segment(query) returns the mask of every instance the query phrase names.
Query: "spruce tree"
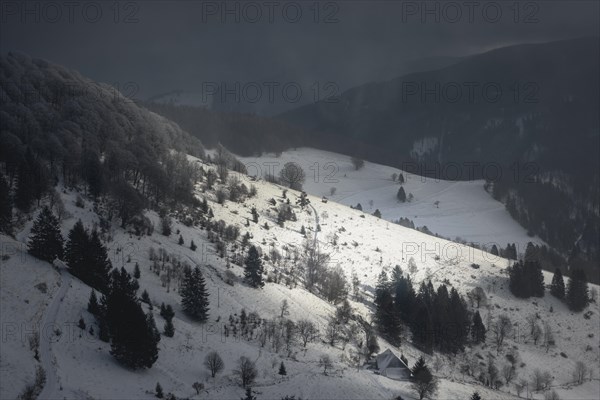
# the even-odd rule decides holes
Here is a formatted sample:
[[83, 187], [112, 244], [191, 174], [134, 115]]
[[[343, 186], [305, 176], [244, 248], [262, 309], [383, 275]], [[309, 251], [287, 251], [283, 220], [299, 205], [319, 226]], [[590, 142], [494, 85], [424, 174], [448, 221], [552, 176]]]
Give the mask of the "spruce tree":
[[565, 286], [562, 273], [560, 269], [558, 268], [557, 268], [554, 275], [552, 280], [550, 292], [551, 294], [559, 299], [563, 299], [565, 295]]
[[[101, 291], [107, 291], [110, 281], [109, 275], [112, 268], [112, 264], [108, 257], [107, 249], [102, 242], [96, 229], [91, 232], [90, 238], [89, 253], [87, 257], [88, 267], [91, 273], [91, 280], [90, 285], [96, 287]], [[135, 281], [136, 291], [139, 286]]]
[[208, 313], [209, 307], [208, 294], [206, 289], [205, 280], [199, 268], [195, 266], [194, 270], [187, 269], [184, 273], [184, 278], [180, 290], [180, 294], [182, 298], [182, 308], [189, 316], [198, 321], [203, 322], [208, 319]]
[[283, 376], [287, 375], [286, 369], [284, 364], [282, 360], [279, 370], [278, 374]]
[[424, 358], [421, 355], [418, 360], [415, 363], [411, 370], [413, 377], [415, 376], [422, 371], [427, 368]]
[[144, 290], [142, 293], [141, 297], [141, 301], [149, 305], [151, 304], [150, 298], [148, 293], [147, 290]]
[[155, 325], [152, 314], [145, 315], [136, 296], [138, 286], [136, 281], [122, 268], [114, 271], [111, 275], [112, 279], [106, 300], [106, 319], [111, 341], [111, 355], [125, 366], [135, 369], [144, 368], [150, 368], [158, 358], [158, 343], [160, 339], [160, 335]]
[[375, 298], [374, 300], [376, 308], [375, 313], [375, 320], [378, 331], [392, 343], [397, 345], [400, 341], [400, 324], [394, 301], [392, 294], [392, 286], [388, 280], [387, 274], [383, 270], [379, 275], [375, 293]]
[[433, 346], [433, 325], [429, 310], [425, 303], [421, 299], [417, 299], [417, 306], [411, 327], [413, 341], [427, 353], [431, 353]]
[[71, 273], [86, 283], [91, 284], [90, 279], [91, 274], [87, 258], [89, 254], [90, 245], [89, 240], [89, 236], [83, 225], [82, 221], [78, 220], [69, 232], [65, 248], [65, 259]]
[[185, 244], [184, 243], [184, 240], [182, 236], [183, 235], [180, 235], [178, 240], [178, 244], [181, 245]]
[[167, 319], [164, 326], [164, 335], [168, 337], [173, 337], [174, 335], [174, 326], [171, 319]]
[[478, 392], [474, 392], [472, 396], [471, 395], [470, 400], [482, 400], [482, 399]]
[[258, 251], [254, 245], [249, 248], [248, 254], [245, 261], [245, 279], [251, 286], [256, 288], [264, 286], [263, 277], [263, 270], [262, 261], [258, 252]]
[[404, 322], [409, 323], [412, 317], [416, 300], [416, 296], [411, 279], [409, 274], [403, 274], [395, 284], [395, 299], [394, 299], [397, 311]]
[[47, 206], [44, 206], [33, 225], [28, 245], [28, 252], [35, 257], [49, 262], [53, 262], [57, 258], [61, 259], [63, 255], [63, 238], [60, 231], [60, 225], [58, 220]]
[[569, 279], [566, 296], [566, 300], [570, 310], [578, 312], [583, 310], [587, 306], [589, 301], [588, 294], [588, 286], [586, 276], [583, 270], [579, 269], [574, 270]]
[[528, 298], [532, 296], [537, 297], [543, 297], [545, 289], [543, 274], [541, 270], [541, 267], [538, 261], [529, 261], [523, 262], [521, 261], [516, 263], [508, 269], [509, 275], [509, 288], [514, 295], [521, 298]]
[[401, 186], [398, 191], [397, 194], [397, 198], [399, 201], [403, 203], [406, 202], [406, 194], [404, 188]]
[[90, 313], [94, 315], [98, 315], [100, 310], [100, 309], [95, 291], [92, 289], [88, 303], [88, 307], [87, 308]]
[[158, 398], [162, 399], [164, 395], [163, 392], [162, 386], [157, 382], [155, 389], [155, 396]]
[[162, 316], [166, 319], [164, 320], [172, 320], [172, 319], [175, 315], [174, 311], [171, 305], [167, 305], [165, 308], [164, 315]]
[[257, 400], [257, 397], [252, 394], [252, 391], [250, 387], [248, 387], [246, 388], [245, 397], [241, 398], [241, 400]]
[[0, 231], [9, 235], [13, 234], [12, 233], [12, 206], [13, 208], [12, 200], [10, 194], [10, 189], [8, 184], [3, 174], [0, 174]]
[[530, 281], [530, 290], [531, 296], [538, 297], [543, 297], [545, 290], [544, 279], [540, 263], [536, 260], [530, 262], [526, 262], [526, 268], [528, 272], [528, 278]]
[[135, 279], [140, 279], [141, 274], [139, 266], [140, 265], [136, 262], [134, 269], [134, 271], [133, 275]]
[[492, 245], [490, 252], [493, 255], [498, 256], [499, 254], [498, 248], [495, 243], [494, 245]]
[[486, 334], [486, 329], [484, 325], [481, 317], [479, 311], [476, 311], [473, 317], [473, 322], [471, 330], [472, 341], [476, 344], [485, 342]]

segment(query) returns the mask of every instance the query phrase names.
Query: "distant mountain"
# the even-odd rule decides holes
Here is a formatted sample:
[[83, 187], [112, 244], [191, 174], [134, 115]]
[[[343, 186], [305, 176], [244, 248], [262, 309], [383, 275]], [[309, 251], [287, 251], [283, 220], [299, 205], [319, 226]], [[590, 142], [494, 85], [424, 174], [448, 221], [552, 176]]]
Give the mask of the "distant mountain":
[[[373, 161], [401, 167], [418, 173], [452, 179], [491, 178], [495, 197], [502, 199], [517, 220], [568, 256], [598, 260], [600, 236], [599, 229], [599, 119], [599, 38], [593, 37], [547, 43], [512, 46], [469, 57], [453, 65], [433, 71], [410, 74], [390, 81], [359, 86], [343, 93], [338, 102], [320, 102], [280, 114], [280, 118], [312, 133], [307, 141], [309, 145], [360, 156]], [[472, 162], [487, 166], [487, 170], [470, 166]]]
[[[340, 91], [365, 81], [362, 75], [337, 75], [334, 87], [325, 87], [326, 82], [321, 82], [307, 76], [297, 76], [290, 72], [281, 71], [280, 73], [253, 80], [229, 80], [209, 82], [192, 82], [183, 90], [179, 89], [153, 95], [147, 98], [146, 103], [153, 103], [161, 105], [202, 107], [216, 112], [227, 113], [250, 114], [266, 117], [271, 117], [307, 104], [313, 104], [316, 96], [324, 96], [328, 94], [340, 95]], [[381, 80], [388, 79], [413, 72], [433, 70], [448, 66], [457, 62], [462, 58], [441, 56], [443, 57], [428, 57], [404, 60], [400, 65], [390, 63], [380, 65], [379, 69], [371, 74]], [[283, 87], [289, 83], [300, 88], [301, 94], [292, 100], [283, 93]], [[268, 82], [278, 85], [269, 89]], [[316, 91], [317, 83], [320, 90]]]

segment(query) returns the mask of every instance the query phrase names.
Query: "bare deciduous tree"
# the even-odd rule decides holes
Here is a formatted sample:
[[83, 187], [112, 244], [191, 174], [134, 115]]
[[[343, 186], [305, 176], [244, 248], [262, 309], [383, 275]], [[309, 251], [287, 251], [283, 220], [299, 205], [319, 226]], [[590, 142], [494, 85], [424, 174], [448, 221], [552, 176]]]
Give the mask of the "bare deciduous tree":
[[211, 376], [214, 378], [216, 374], [222, 371], [224, 367], [224, 363], [222, 359], [216, 351], [212, 351], [205, 356], [204, 365], [208, 368], [211, 373]]
[[303, 347], [306, 347], [307, 343], [313, 340], [317, 334], [317, 330], [313, 322], [306, 320], [301, 320], [297, 322], [297, 329], [298, 333], [301, 338], [303, 343]]
[[536, 324], [533, 328], [532, 334], [531, 335], [535, 345], [537, 345], [537, 344], [540, 339], [542, 335], [542, 328], [538, 325], [540, 324]]
[[511, 365], [506, 364], [502, 369], [502, 374], [504, 378], [507, 385], [509, 385], [511, 381], [515, 378], [516, 378], [516, 369]]
[[287, 315], [289, 315], [289, 305], [287, 299], [284, 299], [281, 304], [280, 307], [280, 317], [282, 318]]
[[330, 355], [324, 354], [326, 355], [321, 356], [319, 360], [319, 367], [322, 367], [323, 369], [323, 374], [326, 375], [327, 375], [327, 370], [332, 368], [333, 366], [332, 362], [329, 356]]
[[353, 156], [352, 158], [351, 156], [351, 161], [355, 169], [356, 170], [357, 170], [361, 169], [364, 165], [364, 160], [358, 157]]
[[550, 385], [553, 379], [550, 373], [546, 371], [543, 372], [538, 369], [535, 369], [532, 375], [531, 380], [532, 385], [535, 391], [539, 391], [547, 389]]
[[510, 318], [505, 314], [501, 314], [492, 326], [492, 331], [494, 335], [495, 342], [497, 349], [498, 354], [501, 349], [504, 342], [505, 337], [511, 333], [512, 329], [512, 324]]
[[546, 353], [548, 353], [549, 349], [555, 345], [555, 341], [553, 332], [549, 322], [547, 320], [544, 325], [544, 346], [546, 349]]
[[578, 384], [582, 384], [585, 380], [586, 377], [588, 373], [588, 369], [586, 364], [585, 363], [581, 361], [577, 361], [573, 372], [573, 378], [574, 382]]
[[241, 381], [243, 387], [247, 387], [249, 385], [253, 383], [256, 378], [258, 373], [254, 362], [244, 356], [239, 358], [238, 369], [233, 372], [240, 377]]

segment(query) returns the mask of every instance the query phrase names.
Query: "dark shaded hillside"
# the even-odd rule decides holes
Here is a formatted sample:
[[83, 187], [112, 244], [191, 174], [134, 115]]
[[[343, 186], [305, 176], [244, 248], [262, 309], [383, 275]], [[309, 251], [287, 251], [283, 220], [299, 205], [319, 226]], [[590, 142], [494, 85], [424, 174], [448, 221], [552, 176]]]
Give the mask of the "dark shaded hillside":
[[249, 114], [235, 113], [228, 113], [209, 110], [203, 107], [182, 105], [176, 105], [157, 103], [145, 103], [147, 108], [176, 122], [184, 129], [200, 139], [207, 146], [211, 148], [220, 143], [233, 152], [242, 156], [260, 155], [264, 152], [280, 152], [291, 147], [296, 147], [302, 145], [305, 133], [300, 129], [283, 121]]
[[356, 155], [425, 175], [454, 179], [486, 178], [495, 182], [493, 195], [506, 203], [513, 216], [524, 226], [547, 241], [566, 256], [599, 260], [599, 174], [600, 165], [599, 80], [599, 38], [582, 38], [551, 43], [513, 46], [470, 57], [454, 65], [439, 70], [407, 75], [387, 82], [364, 85], [345, 92], [337, 103], [320, 102], [282, 114], [280, 118], [312, 132], [309, 145]]
[[181, 153], [173, 153], [174, 150], [204, 157], [204, 150], [201, 142], [180, 129], [178, 125], [133, 103], [110, 86], [94, 82], [74, 72], [48, 62], [10, 53], [0, 59], [0, 176], [5, 174], [16, 208], [26, 214], [48, 196], [52, 198], [55, 184], [61, 179], [68, 187], [82, 186], [93, 198], [110, 200], [114, 213], [120, 217], [124, 227], [145, 207], [159, 207], [166, 202], [191, 203], [193, 184], [197, 171]]

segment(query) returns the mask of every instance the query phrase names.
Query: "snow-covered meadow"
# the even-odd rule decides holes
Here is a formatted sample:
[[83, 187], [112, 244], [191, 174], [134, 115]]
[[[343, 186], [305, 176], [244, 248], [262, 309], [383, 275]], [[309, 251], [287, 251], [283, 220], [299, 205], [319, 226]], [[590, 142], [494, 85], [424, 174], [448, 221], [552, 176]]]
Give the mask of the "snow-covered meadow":
[[[289, 303], [289, 318], [296, 321], [303, 318], [313, 321], [322, 331], [336, 307], [302, 288], [269, 282], [260, 290], [242, 284], [243, 268], [220, 258], [207, 238], [206, 231], [176, 222], [173, 228], [185, 239], [185, 246], [178, 245], [178, 233], [165, 238], [156, 227], [152, 236], [138, 237], [113, 226], [108, 246], [113, 265], [132, 272], [137, 261], [141, 270], [140, 291], [147, 290], [155, 306], [152, 312], [161, 332], [164, 322], [156, 306], [163, 302], [175, 307], [175, 337], [162, 337], [158, 362], [150, 370], [130, 371], [121, 366], [109, 355], [109, 345], [76, 326], [81, 316], [89, 327], [95, 319], [85, 310], [91, 288], [25, 253], [30, 222], [14, 239], [2, 235], [3, 253], [10, 257], [1, 263], [1, 294], [2, 354], [0, 368], [1, 398], [15, 398], [33, 378], [35, 361], [27, 339], [30, 334], [21, 324], [40, 324], [50, 346], [40, 346], [41, 365], [54, 368], [42, 398], [153, 399], [156, 382], [178, 397], [201, 399], [239, 399], [244, 393], [234, 373], [240, 355], [255, 360], [259, 373], [253, 389], [258, 399], [278, 399], [287, 395], [305, 399], [390, 399], [400, 395], [405, 399], [415, 399], [408, 382], [393, 381], [364, 368], [357, 368], [348, 361], [353, 345], [332, 347], [320, 340], [308, 344], [306, 351], [298, 344], [291, 354], [261, 347], [254, 341], [238, 340], [218, 334], [230, 314], [257, 311], [262, 318], [277, 318], [283, 299]], [[367, 163], [363, 170], [353, 171], [350, 162], [338, 156], [338, 183], [333, 184], [307, 179], [305, 186], [310, 193], [311, 207], [295, 207], [299, 192], [286, 192], [298, 219], [278, 227], [276, 208], [269, 202], [284, 203], [282, 187], [240, 176], [243, 183], [257, 187], [257, 195], [241, 203], [216, 204], [214, 191], [197, 190], [199, 198], [206, 196], [217, 220], [238, 226], [242, 235], [247, 232], [266, 255], [274, 249], [284, 256], [283, 265], [292, 262], [284, 258], [296, 249], [302, 255], [303, 242], [316, 237], [321, 250], [331, 255], [331, 264], [341, 267], [349, 280], [353, 271], [360, 277], [362, 300], [350, 298], [353, 309], [366, 319], [371, 319], [373, 290], [379, 273], [398, 264], [407, 272], [410, 256], [416, 260], [415, 283], [430, 278], [436, 287], [443, 282], [456, 288], [463, 294], [477, 286], [484, 288], [488, 301], [480, 310], [483, 318], [507, 313], [517, 328], [505, 348], [517, 347], [523, 364], [518, 368], [519, 378], [528, 379], [536, 367], [554, 375], [553, 385], [562, 399], [596, 399], [600, 393], [597, 376], [580, 386], [571, 385], [574, 362], [581, 360], [597, 369], [600, 358], [596, 334], [600, 321], [598, 304], [590, 305], [590, 319], [570, 312], [565, 305], [548, 294], [542, 299], [518, 300], [509, 293], [505, 271], [508, 261], [485, 252], [397, 225], [385, 220], [406, 216], [442, 235], [459, 236], [476, 241], [517, 242], [527, 236], [483, 190], [481, 181], [456, 185], [445, 182], [420, 183], [420, 178], [405, 175], [407, 191], [414, 193], [415, 203], [400, 205], [394, 200], [398, 184], [390, 181], [391, 169]], [[181, 312], [179, 294], [162, 286], [160, 277], [150, 271], [149, 248], [164, 249], [178, 259], [202, 267], [210, 294], [210, 319], [205, 325], [193, 322]], [[461, 374], [458, 366], [470, 357], [494, 355], [499, 367], [506, 362], [490, 343], [451, 358], [441, 357], [439, 399], [467, 398], [476, 390], [486, 399], [516, 399], [513, 385], [494, 391]], [[526, 317], [537, 312], [541, 321], [551, 321], [557, 344], [548, 351], [532, 343], [525, 331]], [[97, 219], [88, 200], [83, 208], [75, 207], [76, 192], [68, 191], [62, 195], [69, 217], [62, 222], [64, 236], [80, 217], [89, 228]], [[224, 372], [213, 379], [203, 365], [204, 356], [213, 349], [220, 353], [225, 363]], [[396, 352], [405, 354], [411, 366], [422, 353], [410, 344], [410, 336], [405, 328], [402, 345]], [[300, 151], [288, 159], [301, 162], [307, 168], [315, 162], [323, 163], [326, 154]], [[334, 367], [326, 377], [317, 362], [324, 353], [333, 359]], [[459, 235], [460, 222], [471, 211], [474, 222]], [[367, 202], [372, 198], [385, 219], [373, 217]], [[339, 190], [326, 204], [320, 198], [331, 185]], [[232, 286], [225, 282], [226, 271], [231, 271], [239, 280]], [[284, 360], [288, 373], [284, 378], [277, 373], [280, 362]], [[250, 211], [255, 206], [259, 213], [259, 223], [252, 223]], [[344, 205], [362, 202], [364, 213]], [[148, 211], [147, 215], [158, 228], [158, 214]], [[202, 382], [205, 388], [197, 395], [192, 383]], [[274, 274], [278, 268], [267, 263], [266, 274]], [[475, 193], [473, 203], [467, 202], [468, 187]], [[35, 286], [42, 282], [47, 285], [46, 294]], [[381, 352], [391, 346], [380, 338]], [[195, 252], [189, 248], [190, 239], [199, 245]], [[494, 236], [495, 229], [506, 226], [506, 231]], [[549, 283], [552, 275], [545, 273], [545, 283]], [[430, 203], [440, 199], [440, 209]], [[542, 399], [543, 393], [534, 393], [533, 398]], [[304, 225], [308, 239], [300, 234]], [[6, 332], [17, 325], [17, 333]], [[286, 160], [286, 153], [278, 161]]]

